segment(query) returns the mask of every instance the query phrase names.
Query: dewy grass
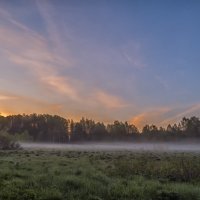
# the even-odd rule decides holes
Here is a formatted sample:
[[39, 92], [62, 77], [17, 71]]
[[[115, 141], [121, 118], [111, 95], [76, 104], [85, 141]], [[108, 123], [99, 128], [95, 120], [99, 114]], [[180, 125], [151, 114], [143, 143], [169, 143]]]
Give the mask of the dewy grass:
[[72, 200], [78, 199], [85, 200], [98, 200], [102, 199], [109, 200], [116, 200], [120, 199], [131, 200], [150, 200], [159, 200], [163, 199], [168, 200], [172, 199], [176, 200], [200, 199], [200, 177], [198, 172], [200, 171], [200, 154], [186, 153], [163, 153], [131, 152], [127, 151], [119, 152], [83, 151], [85, 152], [75, 151], [47, 150], [21, 150], [17, 151], [0, 151], [0, 200], [63, 200], [67, 199]]

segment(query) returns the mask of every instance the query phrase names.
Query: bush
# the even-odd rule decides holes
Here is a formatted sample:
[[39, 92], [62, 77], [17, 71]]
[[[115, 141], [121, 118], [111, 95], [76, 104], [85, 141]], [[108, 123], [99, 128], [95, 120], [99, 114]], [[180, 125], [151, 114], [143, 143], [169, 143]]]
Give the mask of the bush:
[[20, 147], [20, 146], [13, 138], [13, 137], [6, 132], [0, 132], [0, 150], [8, 150], [19, 149]]

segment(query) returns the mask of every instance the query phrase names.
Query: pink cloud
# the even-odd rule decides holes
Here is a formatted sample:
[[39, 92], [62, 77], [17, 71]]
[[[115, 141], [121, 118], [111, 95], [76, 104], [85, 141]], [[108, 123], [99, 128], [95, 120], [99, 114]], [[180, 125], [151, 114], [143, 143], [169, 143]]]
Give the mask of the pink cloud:
[[95, 98], [99, 103], [108, 108], [121, 108], [126, 107], [129, 105], [120, 97], [118, 97], [111, 94], [109, 94], [103, 91], [98, 91], [97, 93], [96, 91]]

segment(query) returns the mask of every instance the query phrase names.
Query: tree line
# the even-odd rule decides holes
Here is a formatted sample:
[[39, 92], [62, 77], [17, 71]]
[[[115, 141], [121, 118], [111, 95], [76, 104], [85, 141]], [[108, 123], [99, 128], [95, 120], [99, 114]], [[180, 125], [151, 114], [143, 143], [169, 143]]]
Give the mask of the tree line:
[[184, 117], [178, 124], [168, 125], [166, 128], [162, 127], [158, 127], [155, 125], [145, 125], [141, 131], [134, 125], [127, 122], [114, 121], [113, 123], [105, 125], [104, 123], [100, 122], [96, 122], [91, 119], [82, 118], [79, 122], [75, 122], [70, 119], [66, 119], [56, 115], [40, 114], [32, 114], [28, 115], [22, 114], [24, 115], [12, 115], [4, 117], [0, 115], [0, 132], [4, 131], [13, 136], [18, 140], [41, 142], [64, 143], [73, 142], [96, 141], [177, 141], [183, 139], [193, 139], [200, 138], [200, 122], [199, 118], [194, 116], [190, 118]]

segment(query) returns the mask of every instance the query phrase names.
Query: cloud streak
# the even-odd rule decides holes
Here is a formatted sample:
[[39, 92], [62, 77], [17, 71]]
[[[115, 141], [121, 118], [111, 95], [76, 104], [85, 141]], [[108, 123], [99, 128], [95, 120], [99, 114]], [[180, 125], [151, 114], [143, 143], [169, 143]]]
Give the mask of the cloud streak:
[[[102, 21], [102, 13], [96, 13], [90, 10], [86, 7], [72, 7], [76, 4], [70, 4], [70, 8], [67, 7], [68, 3], [62, 3], [68, 8], [56, 6], [50, 1], [38, 1], [31, 4], [31, 12], [26, 12], [22, 9], [12, 12], [8, 12], [5, 8], [0, 8], [0, 16], [1, 20], [0, 29], [0, 56], [2, 63], [0, 67], [0, 90], [7, 91], [7, 93], [0, 93], [0, 107], [4, 113], [31, 112], [55, 112], [63, 116], [67, 116], [71, 115], [76, 116], [85, 115], [94, 117], [99, 115], [98, 119], [104, 121], [104, 119], [116, 119], [125, 120], [131, 118], [130, 121], [141, 127], [146, 123], [165, 124], [179, 120], [183, 115], [199, 114], [199, 104], [189, 105], [193, 100], [188, 100], [186, 105], [182, 105], [174, 106], [182, 96], [168, 97], [171, 92], [172, 79], [160, 76], [159, 69], [157, 65], [161, 62], [164, 56], [154, 62], [152, 56], [156, 53], [146, 52], [153, 47], [148, 42], [148, 38], [144, 40], [131, 37], [131, 34], [124, 34], [125, 31], [119, 27], [120, 23], [111, 24], [106, 22], [107, 17], [111, 19], [111, 9], [108, 14], [104, 13], [104, 20]], [[99, 29], [106, 26], [110, 27], [105, 32]], [[163, 108], [155, 105], [159, 100]], [[11, 10], [16, 9], [9, 4]], [[144, 49], [143, 41], [147, 42]], [[163, 88], [166, 93], [162, 96], [159, 94], [163, 94]], [[15, 91], [16, 95], [12, 95], [12, 91]], [[131, 30], [128, 24], [127, 30]], [[123, 28], [127, 27], [125, 22]], [[149, 64], [153, 66], [146, 68]], [[134, 112], [139, 114], [134, 116]], [[67, 9], [68, 13], [64, 13]], [[143, 105], [147, 105], [144, 109]]]
[[[60, 70], [64, 69], [71, 68], [71, 59], [61, 57], [62, 53], [63, 55], [62, 49], [56, 52], [51, 49], [51, 44], [49, 47], [49, 40], [31, 30], [24, 25], [16, 21], [8, 13], [3, 17], [13, 25], [4, 25], [0, 26], [0, 41], [2, 45], [1, 48], [6, 58], [10, 60], [13, 64], [18, 66], [29, 72], [33, 79], [38, 83], [40, 88], [43, 88], [43, 96], [48, 92], [54, 96], [56, 94], [60, 97], [60, 101], [70, 105], [69, 100], [76, 103], [71, 105], [71, 108], [65, 108], [66, 111], [72, 113], [74, 107], [74, 112], [85, 106], [89, 109], [93, 108], [97, 113], [99, 108], [114, 109], [121, 109], [129, 105], [121, 98], [96, 87], [91, 87], [89, 91], [81, 81], [66, 75], [60, 75]], [[45, 107], [49, 108], [49, 113], [53, 109], [51, 104], [47, 102], [43, 102], [20, 97], [24, 103], [23, 107], [17, 100], [16, 106], [22, 106], [22, 111], [30, 113], [30, 110], [37, 111], [46, 111]], [[57, 32], [54, 31], [55, 28], [53, 24], [49, 24], [50, 18], [43, 6], [40, 6], [40, 12], [45, 14], [44, 19], [46, 21], [51, 40], [55, 46], [60, 46], [60, 37]], [[13, 113], [21, 112], [13, 106], [9, 108], [8, 104], [4, 104], [4, 112], [10, 113], [12, 109]], [[2, 96], [2, 100], [9, 97]], [[65, 115], [63, 110], [60, 115]], [[30, 101], [29, 107], [27, 102], [24, 101]], [[83, 113], [88, 111], [83, 109]], [[38, 95], [37, 98], [41, 99]], [[62, 106], [58, 103], [59, 107]]]
[[14, 20], [9, 13], [5, 12], [4, 11], [3, 15], [1, 10], [1, 14], [5, 20], [9, 21], [12, 25], [7, 26], [7, 25], [0, 26], [0, 35], [1, 49], [4, 53], [5, 57], [6, 57], [14, 64], [24, 68], [24, 70], [29, 71], [39, 82], [55, 89], [55, 93], [57, 91], [69, 96], [70, 98], [77, 99], [77, 92], [62, 76], [58, 75], [59, 68], [62, 69], [62, 67], [69, 67], [71, 63], [69, 60], [61, 57], [59, 52], [55, 53], [49, 47], [48, 40], [36, 33], [20, 23]]
[[159, 124], [164, 120], [166, 116], [165, 117], [166, 113], [167, 113], [172, 109], [170, 108], [165, 107], [162, 107], [158, 108], [154, 108], [147, 110], [149, 111], [143, 112], [133, 117], [130, 121], [138, 127], [141, 128], [145, 125], [148, 124]]
[[129, 43], [123, 46], [122, 49], [122, 54], [127, 61], [130, 65], [137, 69], [144, 69], [147, 65], [145, 64], [141, 55], [141, 45], [138, 43], [134, 41], [129, 41]]
[[17, 99], [17, 97], [13, 96], [5, 95], [1, 95], [0, 93], [0, 101], [9, 100]]
[[120, 108], [126, 107], [129, 105], [123, 100], [122, 99], [122, 98], [109, 94], [103, 91], [99, 91], [95, 93], [95, 98], [99, 103], [104, 105], [107, 108], [111, 109]]
[[196, 116], [200, 116], [200, 103], [197, 103], [189, 106], [187, 106], [181, 109], [183, 110], [179, 112], [175, 114], [175, 115], [165, 119], [161, 122], [161, 125], [167, 125], [171, 123], [175, 123], [181, 119], [181, 118], [186, 117]]
[[73, 82], [69, 80], [69, 77], [68, 80], [64, 77], [58, 76], [50, 76], [48, 77], [42, 78], [42, 82], [43, 81], [49, 86], [54, 89], [60, 93], [64, 95], [66, 95], [73, 100], [78, 101], [80, 100], [77, 90], [70, 82]]
[[200, 103], [198, 103], [188, 106], [177, 106], [179, 107], [173, 106], [167, 107], [153, 108], [148, 111], [144, 112], [141, 113], [133, 117], [130, 121], [132, 123], [139, 127], [141, 129], [144, 125], [149, 124], [154, 124], [159, 126], [163, 126], [165, 127], [169, 124], [173, 124], [178, 122], [184, 117], [199, 116], [200, 114]]

